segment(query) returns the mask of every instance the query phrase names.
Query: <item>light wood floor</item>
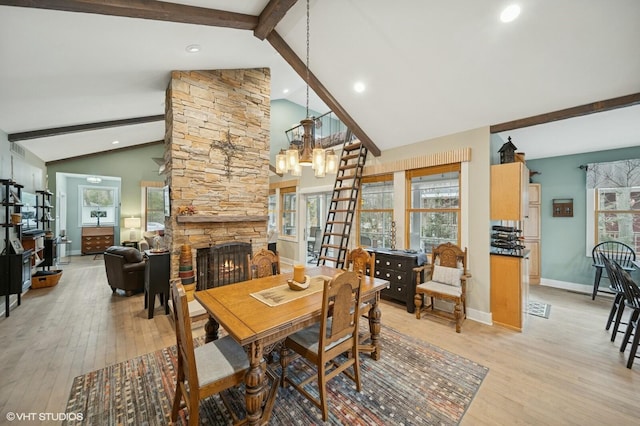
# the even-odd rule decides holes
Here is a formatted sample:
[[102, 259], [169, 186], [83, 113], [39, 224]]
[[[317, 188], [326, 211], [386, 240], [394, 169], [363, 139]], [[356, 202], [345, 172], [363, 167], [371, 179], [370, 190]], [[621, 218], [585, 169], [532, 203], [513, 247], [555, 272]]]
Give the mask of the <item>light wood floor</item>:
[[[637, 424], [640, 417], [640, 360], [632, 371], [626, 368], [626, 355], [619, 352], [620, 335], [612, 345], [604, 328], [611, 300], [599, 296], [595, 302], [586, 295], [538, 286], [531, 288], [531, 299], [552, 304], [550, 319], [529, 316], [525, 333], [519, 333], [466, 320], [461, 334], [455, 334], [454, 325], [427, 317], [417, 320], [400, 305], [383, 301], [383, 324], [466, 357], [488, 367], [490, 371], [462, 421], [463, 425], [505, 425], [520, 424], [543, 425], [571, 424], [582, 425], [608, 424], [625, 425]], [[113, 295], [107, 284], [102, 257], [76, 256], [69, 265], [65, 265], [62, 279], [56, 288], [31, 290], [23, 296], [22, 305], [12, 310], [10, 318], [0, 318], [0, 337], [3, 347], [0, 353], [0, 424], [4, 424], [6, 412], [63, 412], [74, 377], [175, 343], [171, 322], [158, 305], [153, 319], [147, 320], [141, 294], [128, 297]]]

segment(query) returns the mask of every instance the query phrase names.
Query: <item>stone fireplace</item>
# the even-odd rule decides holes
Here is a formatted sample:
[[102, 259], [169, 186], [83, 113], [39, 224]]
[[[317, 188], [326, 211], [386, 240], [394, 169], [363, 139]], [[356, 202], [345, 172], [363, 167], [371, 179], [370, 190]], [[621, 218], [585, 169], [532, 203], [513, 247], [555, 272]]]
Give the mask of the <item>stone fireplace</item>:
[[[184, 244], [191, 246], [194, 257], [197, 250], [228, 242], [251, 243], [255, 250], [267, 245], [267, 209], [269, 170], [270, 124], [270, 72], [268, 68], [201, 71], [173, 71], [166, 95], [166, 124], [165, 147], [166, 182], [169, 186], [171, 215], [165, 219], [165, 238], [171, 253], [172, 278], [178, 277], [180, 250]], [[196, 211], [189, 215], [188, 209]]]

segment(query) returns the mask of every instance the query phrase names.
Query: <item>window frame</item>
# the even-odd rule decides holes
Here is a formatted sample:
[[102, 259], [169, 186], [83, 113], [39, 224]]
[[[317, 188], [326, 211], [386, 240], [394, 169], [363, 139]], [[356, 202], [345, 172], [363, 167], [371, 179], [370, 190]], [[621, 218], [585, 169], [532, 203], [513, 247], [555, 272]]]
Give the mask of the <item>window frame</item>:
[[[392, 239], [391, 230], [391, 223], [395, 222], [394, 213], [395, 202], [394, 197], [394, 178], [393, 174], [381, 174], [383, 175], [366, 176], [362, 178], [362, 186], [359, 192], [356, 216], [356, 238], [357, 246], [361, 246], [360, 242], [362, 221], [361, 218], [362, 213], [388, 213], [391, 217], [391, 221], [389, 225], [388, 236], [390, 243]], [[364, 189], [367, 184], [377, 183], [380, 182], [391, 182], [392, 207], [390, 209], [386, 208], [364, 209], [362, 208], [363, 204], [363, 199]], [[381, 247], [386, 247], [384, 243], [385, 239], [384, 236], [387, 233], [383, 229], [383, 242]], [[377, 243], [374, 244], [373, 239], [371, 246], [366, 247], [378, 247]]]
[[[78, 214], [80, 226], [97, 226], [98, 222], [102, 226], [116, 226], [119, 220], [117, 207], [119, 203], [119, 192], [118, 187], [114, 186], [78, 185], [79, 196], [78, 209]], [[85, 193], [88, 190], [94, 190], [111, 191], [112, 204], [97, 207], [84, 205]], [[93, 211], [100, 212], [100, 218], [92, 215], [92, 209], [95, 209]], [[90, 220], [85, 220], [86, 217]]]
[[[144, 203], [143, 207], [144, 217], [144, 231], [150, 232], [148, 227], [149, 221], [149, 211], [155, 211], [159, 213], [159, 217], [163, 218], [162, 222], [163, 226], [162, 230], [163, 232], [166, 225], [164, 219], [166, 216], [166, 201], [165, 197], [166, 193], [166, 188], [161, 184], [159, 185], [147, 185], [143, 186]], [[149, 209], [149, 192], [150, 190], [159, 192], [163, 200], [162, 205], [162, 209]]]
[[[462, 167], [461, 163], [451, 163], [453, 164], [440, 165], [410, 170], [405, 173], [405, 204], [405, 245], [413, 249], [421, 251], [424, 247], [411, 247], [411, 215], [414, 213], [426, 213], [433, 212], [444, 213], [451, 212], [456, 214], [456, 239], [455, 244], [461, 246], [461, 236], [463, 224], [462, 221], [463, 204], [462, 179]], [[412, 179], [418, 177], [441, 174], [452, 172], [458, 172], [458, 206], [455, 208], [441, 208], [437, 209], [429, 208], [412, 208]], [[425, 251], [429, 252], [429, 248], [425, 247]]]
[[[278, 226], [280, 236], [286, 239], [296, 240], [298, 235], [297, 230], [299, 221], [298, 202], [298, 195], [295, 187], [284, 187], [280, 189], [280, 206]], [[287, 234], [285, 231], [285, 217], [288, 213], [293, 215], [293, 223], [290, 224], [291, 233]], [[289, 205], [292, 209], [286, 209], [287, 205], [285, 201], [289, 197], [295, 197]]]
[[[640, 215], [640, 209], [612, 209], [600, 208], [600, 200], [603, 192], [615, 193], [623, 191], [628, 194], [629, 199], [633, 198], [633, 192], [637, 196], [640, 191], [640, 187], [634, 186], [629, 187], [607, 188], [594, 188], [593, 201], [593, 246], [603, 241], [607, 241], [612, 239], [623, 242], [633, 248], [635, 252], [640, 252], [640, 232], [634, 232], [633, 215]], [[618, 229], [618, 235], [614, 238], [612, 237], [607, 240], [601, 240], [601, 235], [606, 235], [609, 231], [600, 229], [600, 219], [601, 215], [631, 215], [631, 235], [627, 237], [627, 235], [620, 235], [620, 229]]]

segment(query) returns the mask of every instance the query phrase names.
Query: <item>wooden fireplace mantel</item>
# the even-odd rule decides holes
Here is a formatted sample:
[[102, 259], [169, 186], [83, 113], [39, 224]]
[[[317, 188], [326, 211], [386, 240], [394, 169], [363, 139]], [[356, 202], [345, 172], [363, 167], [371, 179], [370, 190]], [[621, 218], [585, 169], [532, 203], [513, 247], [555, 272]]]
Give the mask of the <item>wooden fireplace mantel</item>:
[[177, 223], [218, 223], [241, 222], [265, 222], [268, 220], [268, 216], [242, 216], [206, 215], [186, 215], [182, 216], [177, 216]]

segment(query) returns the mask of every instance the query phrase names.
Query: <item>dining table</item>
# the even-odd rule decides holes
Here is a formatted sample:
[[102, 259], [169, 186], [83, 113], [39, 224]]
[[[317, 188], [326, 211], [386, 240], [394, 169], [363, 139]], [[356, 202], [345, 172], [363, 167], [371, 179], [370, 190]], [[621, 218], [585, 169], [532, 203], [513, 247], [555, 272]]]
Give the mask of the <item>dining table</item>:
[[[288, 336], [321, 320], [321, 312], [323, 292], [309, 289], [298, 291], [287, 289], [287, 281], [292, 279], [294, 272], [289, 272], [195, 292], [195, 297], [211, 317], [206, 327], [208, 341], [216, 337], [218, 324], [247, 351], [250, 366], [245, 376], [245, 399], [247, 415], [247, 423], [251, 425], [267, 424], [273, 404], [267, 401], [268, 395], [276, 395], [273, 388], [278, 386], [278, 380], [273, 380], [269, 389], [264, 358], [268, 354]], [[361, 304], [369, 306], [368, 319], [370, 337], [367, 344], [359, 344], [359, 352], [369, 352], [372, 359], [378, 360], [382, 353], [379, 339], [381, 319], [379, 304], [381, 290], [389, 287], [390, 281], [363, 275], [361, 286]], [[330, 279], [343, 270], [328, 266], [321, 265], [305, 268], [304, 274], [311, 279]], [[276, 290], [285, 293], [290, 290], [292, 301], [287, 299], [278, 304], [278, 297], [274, 296]], [[267, 303], [258, 296], [266, 292], [273, 293], [275, 303]], [[211, 322], [215, 323], [215, 327], [211, 327]]]

